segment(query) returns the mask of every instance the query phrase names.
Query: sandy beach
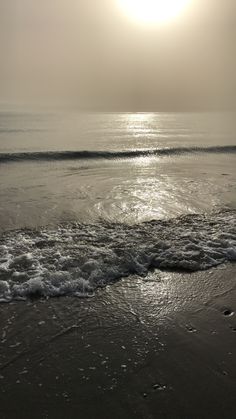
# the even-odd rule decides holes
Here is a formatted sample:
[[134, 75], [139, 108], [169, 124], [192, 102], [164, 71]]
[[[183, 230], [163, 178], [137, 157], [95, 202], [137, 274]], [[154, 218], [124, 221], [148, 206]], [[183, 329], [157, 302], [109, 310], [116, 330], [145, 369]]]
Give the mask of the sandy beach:
[[236, 330], [235, 310], [236, 302], [235, 265], [227, 265], [210, 271], [188, 274], [154, 271], [145, 279], [130, 277], [98, 291], [94, 297], [89, 299], [63, 298], [1, 304], [0, 407], [1, 419], [54, 418], [106, 419], [130, 418], [150, 419], [163, 418], [235, 418], [236, 368], [235, 348]]

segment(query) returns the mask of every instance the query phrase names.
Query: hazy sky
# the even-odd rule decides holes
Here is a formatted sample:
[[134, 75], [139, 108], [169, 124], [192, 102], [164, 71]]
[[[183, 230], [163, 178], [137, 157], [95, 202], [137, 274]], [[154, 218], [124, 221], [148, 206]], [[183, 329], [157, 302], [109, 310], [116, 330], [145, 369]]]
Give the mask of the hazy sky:
[[236, 0], [190, 0], [190, 4], [183, 14], [166, 24], [145, 25], [128, 17], [119, 6], [117, 0], [0, 0], [0, 101], [56, 102], [74, 105], [82, 108], [133, 111], [221, 108], [235, 106], [236, 80], [236, 60], [235, 56], [236, 28]]

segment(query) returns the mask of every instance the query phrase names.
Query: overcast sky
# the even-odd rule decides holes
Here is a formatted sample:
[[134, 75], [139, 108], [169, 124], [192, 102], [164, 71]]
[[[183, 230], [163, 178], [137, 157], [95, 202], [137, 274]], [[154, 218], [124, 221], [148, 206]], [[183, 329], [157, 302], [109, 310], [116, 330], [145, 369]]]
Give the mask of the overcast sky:
[[118, 0], [0, 0], [0, 101], [8, 101], [45, 102], [67, 104], [90, 109], [136, 111], [165, 110], [183, 110], [217, 108], [229, 108], [235, 105], [236, 81], [236, 60], [235, 56], [236, 28], [236, 0], [190, 0], [191, 5], [183, 14], [168, 24], [144, 25], [129, 18], [118, 5]]

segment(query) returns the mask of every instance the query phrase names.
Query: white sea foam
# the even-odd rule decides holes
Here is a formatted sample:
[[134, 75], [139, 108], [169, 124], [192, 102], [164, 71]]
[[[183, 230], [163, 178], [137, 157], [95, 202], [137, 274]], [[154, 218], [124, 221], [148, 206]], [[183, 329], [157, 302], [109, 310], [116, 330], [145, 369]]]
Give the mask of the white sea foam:
[[56, 297], [64, 295], [83, 296], [91, 296], [96, 288], [104, 286], [126, 276], [133, 274], [145, 276], [150, 269], [181, 270], [194, 271], [207, 269], [228, 262], [236, 261], [236, 212], [232, 210], [226, 210], [216, 213], [184, 216], [166, 221], [153, 221], [135, 225], [99, 223], [93, 224], [79, 224], [73, 223], [53, 228], [44, 228], [40, 230], [23, 230], [4, 233], [0, 239], [0, 302], [7, 302], [16, 299], [26, 299], [30, 297]]

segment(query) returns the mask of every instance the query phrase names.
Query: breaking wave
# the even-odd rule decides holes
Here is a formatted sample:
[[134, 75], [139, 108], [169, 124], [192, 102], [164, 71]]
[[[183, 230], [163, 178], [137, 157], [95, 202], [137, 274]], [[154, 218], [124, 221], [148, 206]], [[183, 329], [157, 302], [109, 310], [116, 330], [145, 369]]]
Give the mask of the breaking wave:
[[133, 274], [144, 276], [152, 269], [187, 271], [205, 270], [227, 262], [232, 262], [236, 260], [236, 210], [225, 210], [216, 213], [187, 215], [175, 219], [154, 221], [133, 225], [101, 222], [93, 224], [84, 224], [72, 223], [55, 227], [46, 227], [39, 230], [31, 230], [27, 229], [7, 232], [0, 236], [0, 302], [9, 302], [13, 300], [24, 300], [31, 297], [56, 297], [64, 295], [70, 295], [80, 297], [92, 295], [95, 289]]
[[121, 159], [126, 158], [149, 157], [174, 156], [196, 153], [236, 153], [236, 146], [231, 145], [225, 146], [194, 147], [181, 147], [152, 149], [115, 151], [59, 151], [37, 152], [29, 152], [7, 153], [0, 153], [0, 163], [3, 163], [19, 161], [28, 161], [37, 160], [41, 161], [48, 160], [68, 160], [81, 159], [79, 160], [88, 159]]

